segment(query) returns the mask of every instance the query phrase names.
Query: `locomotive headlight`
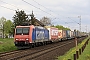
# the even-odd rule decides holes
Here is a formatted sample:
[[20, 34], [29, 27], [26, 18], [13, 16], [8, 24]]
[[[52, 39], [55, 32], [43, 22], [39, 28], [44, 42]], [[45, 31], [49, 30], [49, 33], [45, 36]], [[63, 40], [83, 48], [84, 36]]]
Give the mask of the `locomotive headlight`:
[[17, 40], [19, 39], [14, 39]]
[[28, 38], [25, 40], [30, 40]]

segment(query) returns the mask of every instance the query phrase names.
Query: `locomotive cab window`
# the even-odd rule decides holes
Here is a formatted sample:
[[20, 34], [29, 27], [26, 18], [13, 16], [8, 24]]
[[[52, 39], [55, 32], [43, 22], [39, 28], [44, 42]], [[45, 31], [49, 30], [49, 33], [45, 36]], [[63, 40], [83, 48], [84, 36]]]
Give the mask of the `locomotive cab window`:
[[29, 27], [25, 27], [23, 28], [16, 28], [16, 35], [29, 35]]
[[21, 35], [22, 33], [22, 28], [16, 28], [16, 35]]
[[23, 35], [29, 35], [29, 28], [23, 28]]

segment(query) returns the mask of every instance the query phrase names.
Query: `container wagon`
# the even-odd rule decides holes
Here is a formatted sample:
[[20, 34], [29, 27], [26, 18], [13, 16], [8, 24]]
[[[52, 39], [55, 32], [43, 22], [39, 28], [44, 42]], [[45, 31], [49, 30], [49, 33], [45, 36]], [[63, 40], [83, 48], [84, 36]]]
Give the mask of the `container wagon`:
[[53, 41], [51, 42], [59, 41], [58, 38], [58, 28], [47, 26], [46, 27], [49, 31], [49, 40]]

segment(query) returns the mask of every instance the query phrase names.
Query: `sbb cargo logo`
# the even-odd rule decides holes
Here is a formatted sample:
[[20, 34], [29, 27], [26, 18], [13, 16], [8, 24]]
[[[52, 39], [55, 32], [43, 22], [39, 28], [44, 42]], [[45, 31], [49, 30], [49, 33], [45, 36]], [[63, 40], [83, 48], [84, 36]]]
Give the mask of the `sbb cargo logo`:
[[44, 31], [36, 31], [36, 39], [44, 39]]
[[55, 35], [54, 36], [58, 35], [58, 30], [51, 30], [51, 35]]

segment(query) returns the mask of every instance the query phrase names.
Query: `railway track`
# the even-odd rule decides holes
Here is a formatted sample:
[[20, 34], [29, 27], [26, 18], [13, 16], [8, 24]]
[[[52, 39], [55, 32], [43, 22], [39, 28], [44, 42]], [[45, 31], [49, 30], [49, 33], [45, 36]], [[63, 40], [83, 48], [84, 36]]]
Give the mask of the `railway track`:
[[12, 54], [20, 52], [20, 50], [16, 50], [8, 52], [0, 53], [0, 57]]
[[18, 50], [9, 52], [1, 53], [0, 54], [0, 60], [7, 60], [7, 59], [12, 57], [13, 56], [20, 54], [22, 52], [26, 52], [28, 51], [21, 50]]
[[[54, 50], [62, 47], [66, 45], [70, 44], [74, 42], [73, 40], [68, 40], [70, 41], [60, 42], [57, 43], [44, 46], [42, 46], [30, 49], [23, 50], [15, 51], [3, 54], [0, 54], [0, 60], [31, 60], [39, 56]], [[46, 49], [46, 47], [47, 47], [47, 48]]]
[[39, 51], [35, 52], [37, 53], [29, 54], [25, 55], [25, 57], [22, 57], [18, 60], [31, 60], [35, 58], [37, 58], [37, 57], [49, 52], [59, 48], [69, 44], [73, 42], [68, 42], [70, 43], [66, 43], [62, 45], [59, 45], [47, 48], [48, 49], [43, 49]]

